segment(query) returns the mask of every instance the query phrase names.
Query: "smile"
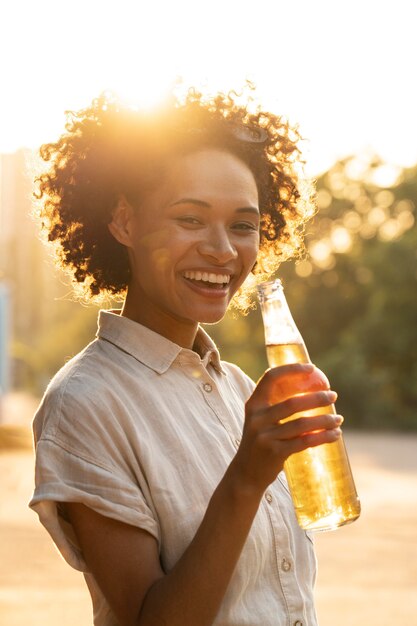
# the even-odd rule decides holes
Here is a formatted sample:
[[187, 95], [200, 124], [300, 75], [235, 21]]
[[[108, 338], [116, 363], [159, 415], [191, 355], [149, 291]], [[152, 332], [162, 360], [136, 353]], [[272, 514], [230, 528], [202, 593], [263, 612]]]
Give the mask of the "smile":
[[211, 286], [220, 286], [222, 287], [230, 283], [230, 276], [225, 274], [219, 274], [211, 272], [191, 271], [184, 271], [183, 276], [187, 279], [193, 281], [204, 283]]

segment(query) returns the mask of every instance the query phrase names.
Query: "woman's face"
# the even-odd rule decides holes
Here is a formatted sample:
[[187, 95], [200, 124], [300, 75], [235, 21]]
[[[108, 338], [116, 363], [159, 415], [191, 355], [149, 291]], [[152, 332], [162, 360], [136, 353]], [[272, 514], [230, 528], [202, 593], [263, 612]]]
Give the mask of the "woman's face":
[[127, 315], [173, 340], [179, 340], [182, 331], [195, 329], [198, 322], [211, 323], [219, 321], [225, 314], [228, 304], [251, 270], [256, 260], [259, 246], [259, 212], [257, 187], [252, 172], [240, 159], [226, 152], [210, 148], [175, 159], [163, 184], [135, 211], [130, 212], [126, 227], [129, 237], [127, 242], [132, 273], [127, 300]]

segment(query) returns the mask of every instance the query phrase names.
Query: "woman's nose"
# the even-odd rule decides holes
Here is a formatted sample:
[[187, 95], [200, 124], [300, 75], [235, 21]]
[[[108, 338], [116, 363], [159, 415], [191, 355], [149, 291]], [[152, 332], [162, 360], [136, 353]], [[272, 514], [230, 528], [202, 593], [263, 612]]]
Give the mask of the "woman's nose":
[[225, 263], [236, 258], [237, 256], [237, 251], [230, 239], [228, 232], [223, 228], [211, 228], [199, 244], [198, 249], [201, 255], [209, 257], [213, 259], [218, 263]]

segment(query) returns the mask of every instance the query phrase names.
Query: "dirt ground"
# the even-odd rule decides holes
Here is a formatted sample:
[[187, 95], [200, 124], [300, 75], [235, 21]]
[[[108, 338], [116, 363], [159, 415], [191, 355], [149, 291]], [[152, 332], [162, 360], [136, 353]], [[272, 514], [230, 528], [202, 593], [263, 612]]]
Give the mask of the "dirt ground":
[[[321, 626], [393, 626], [400, 623], [417, 626], [417, 435], [354, 433], [348, 432], [345, 437], [363, 510], [361, 518], [353, 524], [333, 532], [316, 534], [316, 546], [319, 563], [319, 574], [316, 588], [317, 608]], [[53, 547], [47, 534], [27, 506], [33, 488], [33, 460], [31, 450], [26, 447], [25, 431], [4, 428], [0, 429], [0, 626], [92, 626], [90, 601], [81, 575], [66, 565]], [[33, 409], [30, 402], [20, 398], [17, 414]], [[10, 422], [16, 425], [19, 420], [9, 410]]]

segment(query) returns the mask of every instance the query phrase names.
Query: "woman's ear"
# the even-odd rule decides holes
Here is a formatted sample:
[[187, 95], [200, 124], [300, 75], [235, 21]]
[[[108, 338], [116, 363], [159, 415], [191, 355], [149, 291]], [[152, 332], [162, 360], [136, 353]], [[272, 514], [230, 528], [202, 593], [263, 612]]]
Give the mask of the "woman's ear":
[[118, 242], [128, 247], [131, 246], [132, 222], [133, 214], [133, 209], [124, 196], [121, 196], [116, 207], [113, 212], [112, 216], [112, 220], [108, 225], [109, 231]]

